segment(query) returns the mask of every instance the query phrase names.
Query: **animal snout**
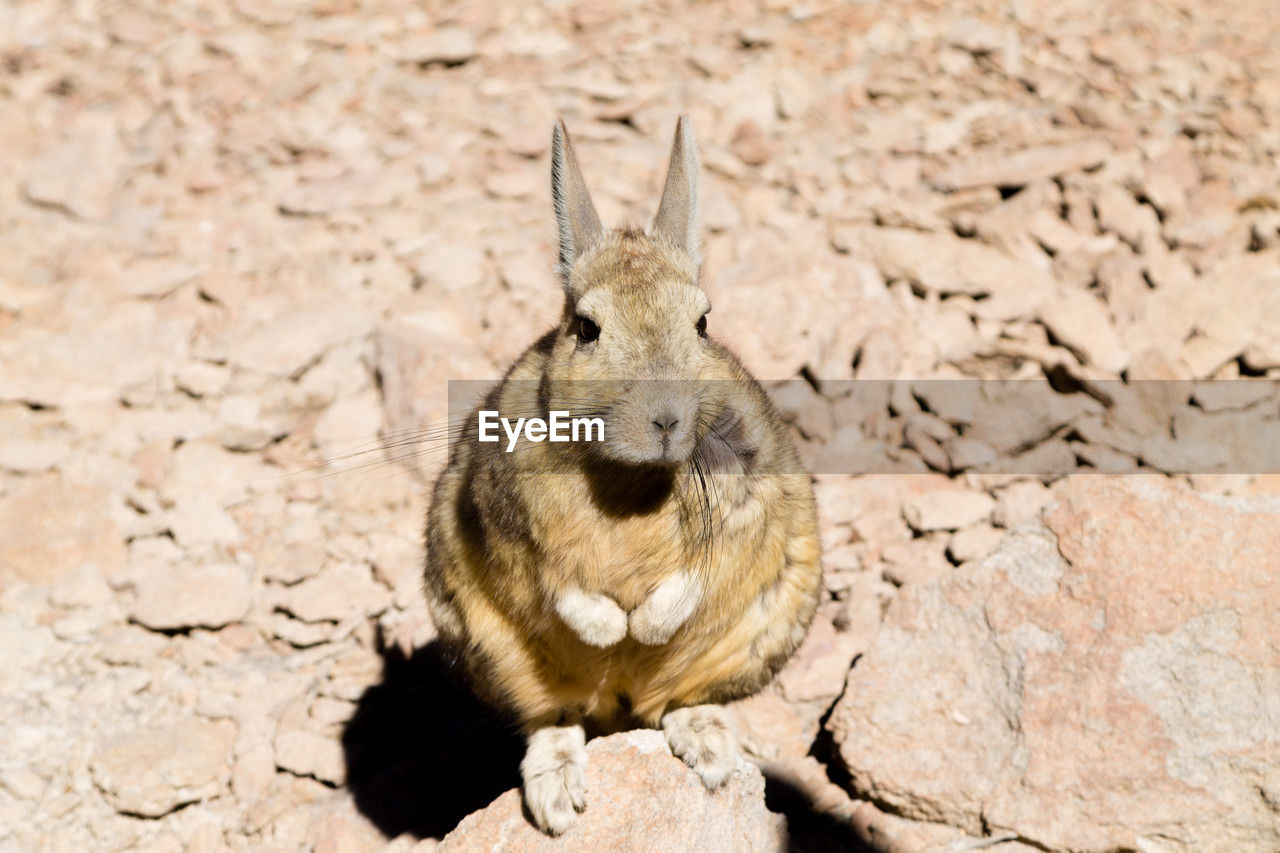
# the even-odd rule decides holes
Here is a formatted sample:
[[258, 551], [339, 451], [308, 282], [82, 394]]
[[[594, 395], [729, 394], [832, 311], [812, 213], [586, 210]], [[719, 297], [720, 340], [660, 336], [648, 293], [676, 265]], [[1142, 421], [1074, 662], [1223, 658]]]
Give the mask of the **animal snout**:
[[677, 464], [686, 460], [692, 451], [696, 438], [694, 431], [698, 412], [695, 399], [684, 382], [648, 380], [634, 383], [622, 391], [610, 410], [609, 422], [606, 428], [607, 444], [603, 449], [616, 458], [633, 463]]
[[659, 434], [665, 436], [670, 434], [678, 424], [679, 420], [675, 413], [668, 411], [655, 416], [651, 423], [652, 425]]

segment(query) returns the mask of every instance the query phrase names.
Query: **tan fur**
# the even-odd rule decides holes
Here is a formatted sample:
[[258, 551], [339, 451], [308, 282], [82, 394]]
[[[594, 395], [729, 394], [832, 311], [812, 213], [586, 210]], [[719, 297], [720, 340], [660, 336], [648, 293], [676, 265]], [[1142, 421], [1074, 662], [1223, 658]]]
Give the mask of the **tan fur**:
[[[606, 729], [637, 723], [657, 727], [672, 710], [746, 696], [763, 687], [796, 648], [812, 617], [821, 581], [814, 497], [787, 430], [760, 387], [730, 351], [693, 328], [707, 307], [691, 247], [675, 245], [660, 232], [603, 232], [592, 245], [564, 248], [566, 299], [561, 323], [521, 355], [484, 407], [523, 415], [588, 405], [609, 410], [614, 443], [605, 451], [569, 444], [520, 442], [515, 451], [475, 441], [475, 416], [435, 487], [428, 520], [427, 586], [432, 612], [443, 638], [459, 650], [478, 689], [516, 714], [530, 734], [552, 725], [585, 722]], [[734, 456], [704, 465], [705, 491], [689, 461], [635, 465], [617, 458], [654, 452], [648, 393], [662, 382], [677, 382], [673, 407], [698, 425], [679, 439], [694, 448], [717, 441], [709, 425], [732, 423], [751, 458]], [[626, 636], [606, 648], [588, 643], [557, 614], [557, 603], [583, 608], [581, 593], [615, 603], [632, 625]], [[579, 342], [577, 313], [587, 307], [603, 332], [595, 344]], [[618, 628], [606, 608], [595, 621], [606, 638]], [[543, 826], [556, 833], [573, 818], [562, 810]], [[602, 381], [598, 396], [584, 402], [584, 382]], [[667, 580], [664, 596], [649, 597]]]

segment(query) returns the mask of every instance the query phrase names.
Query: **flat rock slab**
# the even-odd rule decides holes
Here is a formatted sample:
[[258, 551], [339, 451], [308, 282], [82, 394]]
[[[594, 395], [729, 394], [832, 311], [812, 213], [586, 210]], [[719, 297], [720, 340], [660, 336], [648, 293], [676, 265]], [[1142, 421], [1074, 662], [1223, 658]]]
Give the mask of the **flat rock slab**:
[[956, 164], [939, 174], [933, 181], [938, 188], [949, 191], [985, 186], [1019, 187], [1035, 181], [1098, 166], [1111, 154], [1110, 146], [1098, 140], [1087, 139], [1073, 142], [1035, 146], [1012, 152], [983, 152]]
[[21, 481], [0, 499], [0, 581], [11, 578], [33, 583], [54, 583], [76, 569], [92, 564], [104, 575], [109, 576], [123, 569], [128, 558], [124, 538], [111, 519], [109, 494], [102, 487], [53, 473], [31, 476]]
[[161, 566], [153, 569], [143, 576], [138, 584], [138, 596], [131, 615], [135, 621], [154, 630], [178, 630], [196, 627], [219, 628], [244, 618], [252, 602], [252, 588], [246, 572], [234, 564], [212, 564], [214, 565]]
[[575, 826], [557, 840], [543, 834], [524, 816], [520, 791], [509, 790], [484, 809], [468, 816], [441, 842], [438, 851], [504, 850], [508, 851], [687, 851], [784, 851], [788, 845], [785, 818], [767, 810], [764, 801], [764, 779], [758, 768], [744, 761], [739, 771], [719, 791], [708, 793], [696, 775], [671, 753], [661, 733], [647, 730], [627, 732], [593, 740], [587, 746], [587, 806]]
[[1122, 477], [1069, 480], [1041, 518], [1012, 533], [993, 554], [933, 583], [903, 587], [871, 647], [855, 667], [829, 724], [857, 793], [888, 805], [905, 816], [948, 823], [975, 833], [1010, 833], [1051, 850], [1272, 850], [1280, 848], [1280, 526], [1280, 502], [1273, 498], [1233, 499], [1202, 495], [1161, 477]]
[[124, 814], [155, 818], [162, 816], [184, 805], [217, 796], [227, 788], [231, 774], [231, 752], [236, 736], [236, 726], [228, 720], [212, 721], [193, 717], [124, 734], [108, 744], [93, 758], [90, 767], [94, 781], [112, 806]]
[[1040, 303], [1052, 290], [1053, 280], [1045, 271], [976, 240], [962, 238], [942, 232], [928, 234], [904, 228], [863, 228], [856, 235], [864, 252], [887, 279], [904, 279], [923, 291], [947, 296], [958, 294], [984, 298], [984, 303], [975, 307], [975, 314], [988, 318], [1006, 320], [1032, 316]]

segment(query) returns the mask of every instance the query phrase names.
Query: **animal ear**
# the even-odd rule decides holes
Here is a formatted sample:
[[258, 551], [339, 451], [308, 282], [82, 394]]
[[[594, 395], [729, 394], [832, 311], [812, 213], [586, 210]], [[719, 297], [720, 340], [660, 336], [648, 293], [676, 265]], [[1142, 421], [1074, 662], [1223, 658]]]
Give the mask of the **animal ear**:
[[559, 236], [559, 270], [566, 283], [569, 270], [578, 256], [597, 242], [602, 232], [602, 226], [589, 194], [563, 120], [558, 120], [553, 130], [551, 175], [552, 195]]
[[651, 234], [661, 236], [674, 245], [685, 250], [694, 261], [695, 266], [701, 266], [701, 241], [698, 184], [700, 166], [695, 135], [690, 120], [682, 115], [677, 122], [666, 180], [659, 207], [649, 230]]

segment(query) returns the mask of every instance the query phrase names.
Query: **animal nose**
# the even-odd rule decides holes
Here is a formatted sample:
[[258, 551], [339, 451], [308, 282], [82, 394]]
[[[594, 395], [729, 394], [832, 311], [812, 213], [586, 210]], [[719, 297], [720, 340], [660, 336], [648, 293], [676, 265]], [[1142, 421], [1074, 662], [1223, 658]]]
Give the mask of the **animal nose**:
[[667, 412], [657, 416], [653, 419], [652, 424], [659, 433], [663, 434], [667, 434], [671, 432], [679, 422], [674, 413]]

